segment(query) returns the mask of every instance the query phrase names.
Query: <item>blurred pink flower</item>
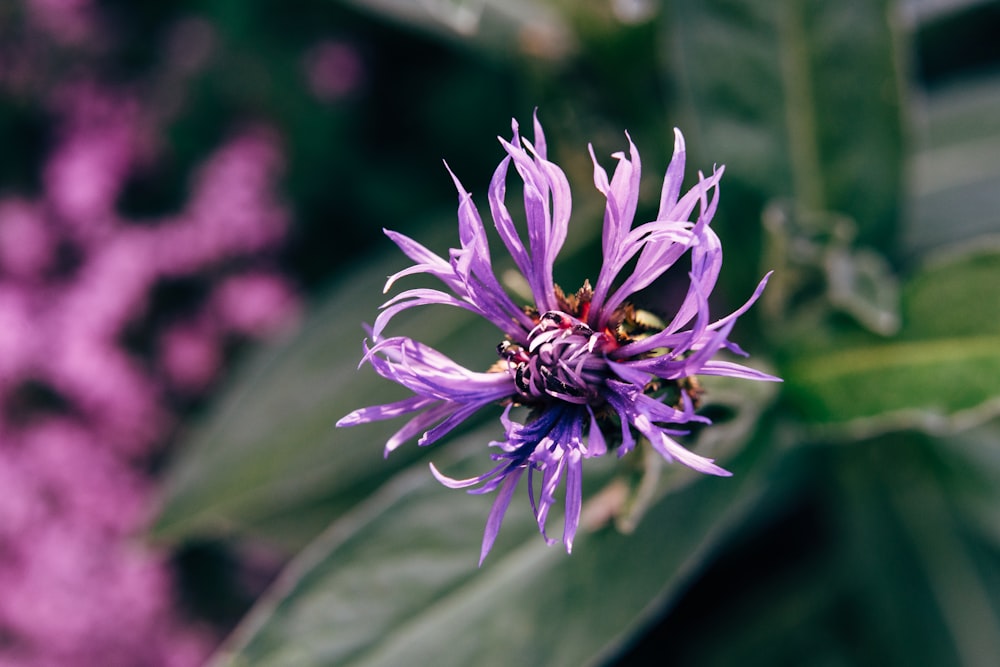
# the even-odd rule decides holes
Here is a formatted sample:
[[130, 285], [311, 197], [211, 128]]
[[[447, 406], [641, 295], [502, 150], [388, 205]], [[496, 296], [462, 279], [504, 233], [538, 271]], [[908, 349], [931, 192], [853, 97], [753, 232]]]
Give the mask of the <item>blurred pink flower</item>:
[[57, 42], [67, 45], [80, 43], [93, 35], [96, 17], [92, 5], [92, 0], [27, 0], [26, 5], [33, 24], [44, 31]]
[[23, 288], [8, 281], [0, 281], [0, 396], [7, 394], [30, 369], [37, 354], [37, 341], [34, 323], [32, 303], [29, 292]]
[[172, 384], [185, 392], [194, 393], [207, 389], [220, 370], [222, 363], [219, 335], [205, 325], [196, 323], [182, 323], [166, 331], [160, 340], [160, 355], [165, 373]]
[[[43, 194], [36, 200], [13, 196], [0, 197], [0, 490], [0, 665], [77, 665], [84, 667], [123, 664], [186, 667], [200, 663], [216, 640], [210, 631], [185, 621], [177, 610], [165, 555], [141, 545], [132, 537], [143, 529], [150, 508], [154, 482], [144, 470], [149, 459], [164, 446], [179, 415], [171, 395], [201, 396], [223, 369], [224, 348], [232, 338], [265, 335], [295, 315], [298, 302], [291, 284], [263, 260], [286, 234], [290, 216], [275, 192], [283, 161], [277, 140], [265, 130], [252, 130], [232, 138], [208, 157], [193, 179], [190, 200], [176, 212], [151, 221], [129, 221], [118, 211], [118, 200], [129, 177], [156, 143], [136, 101], [91, 85], [73, 85], [53, 92], [52, 107], [62, 121], [43, 173]], [[155, 299], [160, 286], [179, 280], [203, 284], [204, 297], [186, 305], [183, 315], [159, 313]]]
[[230, 277], [221, 283], [213, 296], [214, 310], [225, 326], [235, 332], [250, 336], [268, 335], [288, 326], [299, 317], [299, 300], [289, 283], [272, 273], [254, 272]]
[[42, 211], [34, 204], [23, 200], [11, 199], [0, 203], [0, 272], [10, 278], [20, 280], [38, 280], [52, 266], [56, 249], [54, 236]]
[[195, 180], [192, 197], [182, 213], [175, 218], [162, 220], [148, 231], [148, 248], [144, 260], [152, 263], [162, 275], [182, 275], [229, 256], [256, 253], [271, 247], [284, 237], [289, 222], [287, 210], [275, 195], [273, 184], [281, 171], [282, 159], [276, 140], [266, 131], [258, 129], [239, 136], [217, 151], [200, 169]]
[[320, 100], [326, 102], [336, 101], [356, 91], [363, 82], [365, 74], [363, 62], [356, 48], [347, 42], [330, 39], [318, 43], [309, 50], [304, 58], [303, 65], [310, 91]]

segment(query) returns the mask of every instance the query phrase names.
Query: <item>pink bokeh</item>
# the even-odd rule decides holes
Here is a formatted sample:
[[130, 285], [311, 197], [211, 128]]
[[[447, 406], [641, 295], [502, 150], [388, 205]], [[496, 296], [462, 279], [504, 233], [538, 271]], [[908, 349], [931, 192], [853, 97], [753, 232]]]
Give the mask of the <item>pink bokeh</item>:
[[[166, 554], [142, 543], [141, 535], [152, 511], [154, 481], [147, 472], [149, 460], [163, 450], [181, 414], [173, 396], [201, 397], [224, 371], [225, 352], [233, 342], [268, 335], [293, 324], [299, 307], [295, 287], [276, 269], [273, 254], [286, 235], [290, 216], [275, 187], [282, 170], [282, 150], [275, 136], [261, 128], [246, 129], [213, 150], [192, 176], [187, 202], [154, 220], [130, 220], [119, 211], [119, 199], [132, 173], [155, 158], [156, 128], [135, 98], [91, 84], [67, 86], [51, 93], [58, 124], [42, 175], [43, 191], [34, 197], [7, 192], [0, 199], [0, 501], [0, 667], [136, 665], [187, 667], [201, 663], [218, 638], [211, 629], [186, 618], [179, 610]], [[157, 289], [179, 279], [198, 284], [203, 295], [174, 315], [157, 311]], [[56, 5], [36, 2], [36, 12]]]
[[324, 102], [334, 102], [355, 93], [362, 84], [365, 77], [364, 64], [356, 47], [347, 42], [333, 39], [327, 39], [313, 46], [306, 54], [303, 64], [309, 89], [315, 97]]
[[97, 19], [92, 0], [28, 0], [25, 4], [32, 23], [58, 43], [69, 45], [79, 44], [93, 37]]

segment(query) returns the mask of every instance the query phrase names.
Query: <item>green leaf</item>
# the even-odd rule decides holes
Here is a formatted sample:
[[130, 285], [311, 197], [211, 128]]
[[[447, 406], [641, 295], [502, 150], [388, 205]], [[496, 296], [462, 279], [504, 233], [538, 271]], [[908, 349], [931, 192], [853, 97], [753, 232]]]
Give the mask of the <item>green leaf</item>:
[[924, 253], [938, 247], [965, 241], [987, 234], [995, 234], [1000, 227], [1000, 189], [996, 185], [1000, 177], [1000, 83], [999, 76], [988, 76], [929, 91], [920, 99], [922, 116], [927, 121], [918, 128], [913, 163], [914, 188], [911, 219], [904, 233], [903, 244], [909, 253]]
[[805, 210], [844, 212], [858, 223], [860, 244], [886, 248], [895, 236], [902, 190], [902, 140], [899, 75], [894, 49], [894, 35], [889, 20], [889, 2], [862, 0], [781, 0], [773, 2], [710, 0], [703, 2], [672, 3], [665, 40], [668, 44], [672, 78], [681, 97], [689, 103], [689, 115], [683, 127], [691, 128], [692, 141], [708, 155], [727, 165], [727, 177], [760, 193], [762, 201], [789, 197]]
[[[758, 498], [764, 479], [767, 440], [759, 437], [731, 461], [734, 478], [700, 477], [679, 466], [670, 466], [674, 492], [653, 506], [632, 535], [624, 535], [607, 526], [607, 493], [593, 493], [594, 483], [603, 481], [617, 464], [612, 456], [586, 462], [584, 497], [588, 500], [571, 557], [558, 546], [546, 547], [534, 524], [522, 486], [511, 505], [497, 543], [480, 571], [475, 568], [482, 532], [492, 497], [471, 496], [440, 486], [424, 468], [404, 473], [341, 519], [294, 561], [214, 660], [213, 665], [357, 665], [499, 665], [522, 664], [577, 665], [611, 651], [672, 596]], [[436, 456], [434, 462], [450, 474], [479, 473], [486, 463], [483, 444], [491, 430], [486, 426]], [[773, 392], [764, 384], [713, 437], [728, 435], [728, 448], [742, 446]], [[713, 448], [704, 438], [697, 451]]]
[[964, 252], [926, 265], [903, 286], [903, 328], [899, 337], [890, 341], [858, 341], [856, 336], [840, 340], [800, 341], [787, 366], [781, 368], [789, 385], [788, 392], [809, 421], [822, 424], [849, 423], [860, 430], [911, 427], [945, 430], [986, 419], [1000, 410], [1000, 294], [995, 287], [1000, 283], [1000, 252], [983, 246], [972, 252]]
[[[911, 433], [901, 433], [867, 443], [840, 458], [839, 472], [844, 486], [846, 515], [842, 520], [849, 531], [858, 523], [866, 530], [852, 541], [854, 569], [880, 593], [871, 606], [875, 619], [885, 618], [894, 634], [894, 649], [910, 658], [894, 664], [921, 662], [932, 664], [995, 665], [1000, 657], [1000, 619], [997, 612], [996, 554], [991, 554], [986, 563], [980, 559], [982, 542], [967, 530], [967, 522], [954, 503], [954, 487], [963, 480], [948, 479], [948, 469], [954, 465], [955, 452], [948, 442]], [[909, 613], [889, 620], [885, 615], [899, 609], [902, 600]]]
[[[959, 486], [978, 486], [982, 480], [973, 466], [956, 463], [952, 439], [940, 440], [918, 433], [903, 431], [860, 442], [796, 448], [771, 474], [779, 491], [761, 500], [760, 508], [777, 507], [783, 515], [780, 521], [762, 520], [761, 508], [755, 511], [741, 537], [717, 553], [718, 568], [711, 566], [686, 595], [695, 612], [681, 603], [663, 622], [664, 636], [656, 638], [659, 646], [670, 646], [672, 662], [685, 665], [953, 665], [994, 665], [1000, 663], [1000, 580], [995, 576], [1000, 559], [994, 545], [985, 542], [976, 534], [955, 497]], [[980, 440], [994, 458], [999, 454], [995, 428]], [[994, 483], [991, 497], [995, 509], [998, 489]]]
[[[291, 338], [262, 352], [238, 376], [206, 420], [194, 430], [168, 469], [161, 512], [150, 533], [155, 540], [178, 540], [197, 535], [249, 531], [295, 549], [323, 530], [332, 517], [420, 455], [417, 447], [407, 448], [383, 461], [382, 444], [401, 423], [378, 423], [363, 428], [335, 429], [335, 422], [353, 409], [403, 398], [407, 392], [376, 375], [370, 368], [358, 369], [365, 333], [361, 324], [375, 319], [385, 276], [405, 266], [406, 258], [394, 252], [392, 257], [344, 271], [345, 276]], [[471, 336], [478, 340], [496, 338], [495, 330], [460, 309], [441, 307], [401, 313], [397, 321], [409, 334], [429, 344], [454, 349], [451, 338]], [[458, 358], [474, 367], [492, 364], [492, 346], [483, 346], [484, 357]]]
[[[994, 553], [1000, 554], [1000, 421], [994, 421], [950, 436], [941, 442], [942, 459], [947, 461], [946, 489], [951, 500], [969, 524], [969, 531], [987, 544]], [[1000, 602], [1000, 583], [997, 584], [995, 594]]]
[[557, 60], [567, 57], [576, 46], [573, 34], [554, 2], [529, 2], [525, 0], [436, 0], [432, 2], [413, 2], [409, 0], [346, 0], [363, 10], [409, 27], [427, 32], [440, 38], [461, 42], [496, 55], [507, 57], [518, 54]]

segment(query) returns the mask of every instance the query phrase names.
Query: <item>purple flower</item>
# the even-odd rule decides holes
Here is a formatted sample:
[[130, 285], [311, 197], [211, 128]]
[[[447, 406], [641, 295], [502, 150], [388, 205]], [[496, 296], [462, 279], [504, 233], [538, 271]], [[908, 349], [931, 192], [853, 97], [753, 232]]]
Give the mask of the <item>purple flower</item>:
[[[388, 278], [386, 289], [403, 276], [422, 273], [437, 277], [448, 290], [409, 289], [386, 301], [372, 329], [372, 345], [365, 344], [364, 358], [379, 374], [410, 389], [414, 395], [398, 402], [359, 409], [339, 420], [338, 427], [409, 415], [409, 421], [386, 442], [386, 454], [419, 434], [419, 446], [434, 443], [483, 406], [503, 403], [504, 439], [492, 442], [494, 467], [478, 477], [456, 480], [430, 469], [443, 485], [481, 494], [497, 491], [483, 539], [480, 564], [491, 548], [517, 484], [526, 473], [529, 499], [540, 530], [547, 542], [546, 521], [560, 485], [565, 488], [563, 543], [569, 552], [580, 520], [583, 459], [602, 456], [612, 447], [623, 457], [642, 436], [668, 461], [677, 461], [705, 474], [730, 475], [711, 460], [685, 449], [673, 437], [687, 433], [676, 426], [710, 420], [696, 413], [701, 392], [696, 375], [718, 375], [774, 382], [778, 378], [714, 356], [723, 348], [747, 356], [728, 337], [736, 321], [763, 292], [767, 275], [742, 307], [722, 319], [711, 320], [708, 301], [722, 264], [721, 242], [709, 226], [717, 206], [722, 167], [681, 196], [686, 150], [681, 132], [675, 131], [674, 153], [664, 179], [659, 210], [654, 220], [633, 226], [640, 186], [640, 155], [629, 137], [629, 156], [616, 152], [617, 166], [610, 180], [592, 153], [595, 186], [606, 198], [603, 234], [603, 263], [594, 286], [586, 282], [575, 294], [567, 295], [553, 281], [553, 263], [566, 237], [571, 208], [570, 188], [562, 169], [548, 160], [543, 130], [536, 117], [533, 143], [520, 136], [515, 120], [512, 141], [499, 140], [507, 154], [494, 173], [488, 196], [494, 226], [532, 293], [534, 303], [524, 308], [515, 303], [494, 274], [483, 221], [470, 195], [452, 173], [459, 195], [459, 230], [461, 245], [444, 259], [401, 233], [385, 232], [415, 264]], [[501, 331], [497, 363], [485, 373], [468, 370], [439, 352], [408, 337], [382, 337], [386, 325], [400, 311], [425, 304], [447, 304], [466, 309], [491, 321]], [[666, 326], [634, 308], [627, 300], [661, 276], [686, 255], [690, 256], [689, 282], [683, 301]], [[504, 199], [508, 172], [512, 164], [522, 181], [527, 238], [518, 231]], [[529, 410], [524, 424], [511, 419], [514, 405]]]

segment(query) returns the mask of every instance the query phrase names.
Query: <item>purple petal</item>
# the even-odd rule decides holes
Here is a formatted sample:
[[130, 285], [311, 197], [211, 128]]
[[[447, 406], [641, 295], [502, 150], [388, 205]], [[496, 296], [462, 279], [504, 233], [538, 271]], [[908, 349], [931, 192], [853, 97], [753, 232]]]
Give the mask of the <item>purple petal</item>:
[[555, 540], [547, 536], [546, 527], [547, 518], [551, 507], [556, 503], [555, 491], [563, 476], [565, 469], [565, 459], [561, 450], [557, 450], [558, 453], [551, 457], [542, 468], [542, 481], [539, 494], [537, 511], [535, 517], [539, 530], [548, 545], [554, 544]]
[[[485, 228], [478, 210], [472, 202], [471, 194], [466, 191], [449, 166], [448, 170], [459, 193], [459, 229], [462, 251], [452, 251], [452, 256], [458, 260], [457, 273], [469, 284], [471, 275], [479, 281], [480, 285], [469, 285], [472, 289], [465, 289], [464, 296], [481, 307], [485, 314], [488, 310], [480, 299], [484, 297], [495, 303], [494, 308], [498, 309], [507, 320], [523, 315], [520, 308], [515, 305], [500, 284], [493, 271]], [[530, 321], [524, 317], [523, 324], [530, 326]]]
[[[467, 206], [460, 205], [461, 232], [463, 248], [451, 250], [452, 261], [448, 262], [406, 236], [386, 229], [385, 234], [395, 242], [406, 255], [418, 263], [389, 276], [385, 288], [385, 292], [401, 277], [421, 273], [429, 274], [439, 279], [453, 292], [454, 296], [435, 290], [410, 290], [395, 296], [381, 307], [390, 310], [381, 314], [375, 325], [376, 338], [380, 336], [393, 316], [408, 308], [435, 303], [456, 306], [469, 310], [493, 322], [500, 330], [516, 339], [522, 338], [525, 330], [532, 326], [531, 321], [502, 288], [492, 271], [485, 234], [477, 212], [468, 197], [468, 193], [464, 193]], [[424, 300], [412, 299], [422, 293]], [[461, 187], [456, 178], [456, 187]]]
[[724, 344], [736, 321], [732, 320], [712, 334], [712, 336], [698, 346], [694, 353], [688, 356], [684, 359], [687, 369], [684, 375], [694, 375], [700, 373], [701, 369], [719, 350]]
[[423, 434], [418, 441], [418, 446], [426, 446], [435, 442], [455, 428], [484, 406], [480, 402], [457, 408], [452, 414], [439, 424], [430, 429]]
[[336, 423], [336, 427], [348, 427], [371, 422], [395, 418], [427, 407], [435, 403], [437, 399], [421, 396], [413, 396], [393, 403], [371, 406], [355, 410], [342, 418]]
[[[657, 222], [673, 225], [687, 225], [687, 221], [698, 201], [703, 204], [694, 233], [686, 243], [678, 243], [678, 239], [649, 233], [652, 229], [636, 228], [621, 244], [614, 257], [607, 257], [595, 290], [589, 322], [594, 327], [601, 328], [606, 325], [608, 317], [633, 294], [649, 285], [666, 271], [690, 248], [695, 248], [695, 253], [692, 257], [692, 265], [709, 291], [715, 282], [710, 267], [701, 266], [704, 262], [697, 249], [709, 232], [708, 226], [715, 211], [718, 199], [718, 183], [724, 170], [718, 169], [707, 179], [701, 177], [698, 184], [693, 188], [674, 206], [667, 210], [661, 209]], [[639, 257], [633, 271], [609, 298], [605, 298], [615, 276], [624, 267], [627, 260], [638, 253]], [[711, 203], [706, 198], [707, 192], [715, 189]], [[672, 191], [668, 187], [665, 197], [669, 198]]]
[[540, 158], [547, 159], [547, 150], [545, 136], [540, 122], [538, 118], [537, 107], [533, 114], [533, 122], [534, 144], [536, 151]]
[[457, 280], [453, 274], [450, 264], [440, 256], [434, 253], [418, 242], [400, 233], [387, 229], [383, 229], [384, 234], [397, 245], [404, 254], [416, 263], [416, 264], [392, 275], [388, 278], [383, 290], [385, 294], [396, 280], [404, 276], [419, 273], [428, 273], [444, 281], [453, 291], [457, 285]]
[[445, 475], [439, 471], [433, 463], [429, 463], [432, 474], [442, 485], [454, 489], [459, 489], [466, 488], [480, 484], [492, 478], [500, 473], [504, 468], [508, 467], [508, 463], [504, 461], [487, 472], [479, 476], [458, 480]]
[[611, 361], [609, 358], [608, 363], [610, 368], [621, 379], [638, 387], [644, 387], [651, 377], [651, 373], [634, 367], [632, 363], [627, 361], [622, 363]]
[[714, 329], [727, 324], [728, 322], [737, 318], [749, 310], [749, 309], [761, 295], [773, 271], [769, 271], [760, 282], [751, 297], [738, 309], [729, 315], [715, 322], [708, 327]]
[[481, 566], [492, 547], [499, 532], [504, 516], [519, 480], [523, 472], [523, 468], [519, 468], [510, 472], [506, 477], [495, 499], [488, 517], [483, 539], [479, 564]]
[[507, 171], [512, 158], [508, 156], [502, 160], [495, 171], [490, 185], [488, 198], [495, 226], [504, 244], [521, 273], [526, 276], [530, 273], [530, 263], [526, 249], [517, 232], [512, 218], [505, 204], [506, 184]]
[[388, 439], [384, 446], [383, 454], [386, 458], [403, 443], [411, 439], [437, 422], [453, 414], [461, 406], [451, 402], [443, 402], [414, 417]]
[[[616, 357], [635, 357], [662, 347], [668, 347], [667, 341], [670, 340], [670, 354], [638, 360], [628, 364], [634, 369], [641, 369], [656, 373], [660, 378], [671, 379], [679, 376], [673, 374], [669, 375], [664, 374], [665, 369], [697, 343], [708, 326], [709, 306], [707, 299], [708, 292], [704, 290], [694, 274], [690, 274], [689, 290], [684, 304], [690, 303], [697, 317], [692, 330], [679, 334], [669, 328], [640, 340], [628, 343], [617, 350]], [[686, 361], [683, 366], [687, 366]]]
[[607, 451], [606, 441], [594, 414], [592, 409], [588, 406], [588, 411], [590, 418], [590, 428], [588, 434], [588, 445], [585, 454], [585, 458], [597, 458], [605, 455]]
[[679, 129], [674, 128], [674, 134], [675, 138], [672, 158], [666, 171], [662, 188], [659, 211], [656, 218], [662, 220], [669, 218], [669, 212], [675, 208], [682, 184], [686, 158], [686, 150], [684, 138]]
[[677, 461], [699, 472], [720, 476], [731, 476], [730, 472], [714, 464], [713, 460], [693, 453], [688, 450], [672, 439], [660, 428], [655, 426], [643, 415], [637, 415], [633, 421], [633, 426], [647, 438], [655, 450], [661, 454], [668, 461]]
[[498, 171], [494, 178], [493, 196], [491, 200], [496, 222], [507, 245], [516, 248], [511, 252], [532, 289], [536, 307], [541, 311], [557, 308], [552, 271], [555, 258], [565, 239], [571, 210], [571, 197], [568, 182], [562, 170], [556, 165], [548, 161], [529, 142], [518, 135], [516, 123], [513, 123], [514, 136], [511, 142], [499, 139], [523, 182], [523, 193], [528, 235], [527, 253], [517, 252], [525, 246], [512, 238], [517, 235], [503, 202], [503, 191], [497, 177], [506, 177], [506, 166], [502, 174]]
[[[724, 172], [724, 167], [719, 167], [713, 171], [712, 175], [706, 178], [699, 173], [699, 182], [681, 198], [674, 207], [658, 218], [669, 220], [688, 220], [697, 204], [702, 200], [704, 193], [717, 186]], [[703, 223], [710, 223], [710, 218], [706, 218]]]
[[573, 541], [579, 524], [582, 504], [582, 458], [579, 449], [573, 448], [567, 452], [568, 463], [566, 472], [565, 505], [565, 511], [563, 540], [567, 553], [571, 553]]
[[758, 370], [736, 363], [720, 360], [711, 360], [702, 365], [699, 370], [699, 374], [704, 375], [722, 376], [761, 381], [782, 382], [782, 379]]
[[[596, 284], [592, 304], [595, 314], [602, 311], [603, 301], [620, 269], [641, 248], [640, 243], [626, 244], [625, 240], [629, 233], [637, 209], [641, 171], [640, 155], [627, 132], [631, 161], [621, 151], [612, 155], [619, 162], [609, 184], [605, 170], [598, 165], [592, 146], [590, 152], [594, 165], [595, 186], [606, 197], [606, 203], [602, 236], [603, 264]], [[602, 327], [605, 323], [594, 320], [595, 326]]]
[[638, 394], [635, 399], [636, 412], [647, 415], [653, 422], [664, 422], [678, 424], [686, 424], [696, 420], [704, 423], [711, 423], [708, 419], [695, 414], [692, 405], [686, 404], [684, 411], [643, 394]]
[[453, 306], [476, 312], [478, 311], [474, 306], [442, 291], [425, 288], [407, 290], [400, 293], [387, 301], [382, 305], [382, 311], [376, 319], [371, 332], [373, 340], [378, 340], [391, 319], [400, 312], [413, 307], [432, 304]]

